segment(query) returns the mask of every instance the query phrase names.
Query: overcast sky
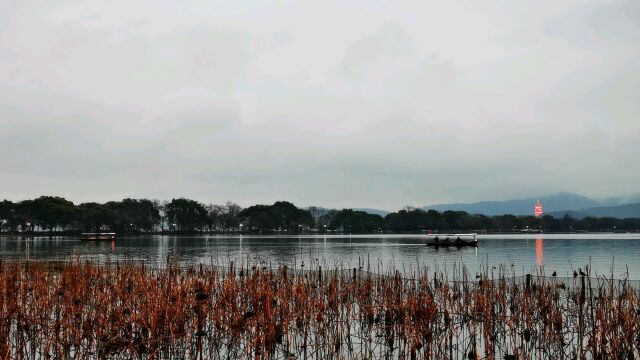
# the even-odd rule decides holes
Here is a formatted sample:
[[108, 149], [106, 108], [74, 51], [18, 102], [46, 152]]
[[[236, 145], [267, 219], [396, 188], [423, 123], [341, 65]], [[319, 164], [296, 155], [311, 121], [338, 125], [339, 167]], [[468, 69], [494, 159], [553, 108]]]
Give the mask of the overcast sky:
[[0, 0], [0, 196], [16, 200], [54, 193], [78, 201], [100, 201], [130, 197], [170, 198], [184, 195], [207, 203], [233, 200], [243, 205], [286, 199], [303, 206], [399, 208], [406, 205], [536, 196], [559, 191], [571, 191], [598, 197], [640, 192], [640, 2], [636, 1], [350, 1], [224, 1], [104, 0], [60, 1]]

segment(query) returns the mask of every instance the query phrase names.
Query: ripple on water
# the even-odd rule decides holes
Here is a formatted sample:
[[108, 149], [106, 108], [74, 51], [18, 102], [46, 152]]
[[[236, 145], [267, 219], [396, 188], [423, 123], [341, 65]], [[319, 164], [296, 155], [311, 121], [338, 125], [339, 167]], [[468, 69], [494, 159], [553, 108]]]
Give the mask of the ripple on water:
[[472, 272], [479, 271], [482, 266], [512, 265], [517, 274], [535, 271], [542, 265], [547, 274], [555, 271], [561, 276], [571, 275], [574, 270], [590, 265], [592, 272], [609, 276], [623, 277], [627, 272], [630, 279], [640, 279], [640, 234], [534, 234], [530, 235], [488, 235], [480, 236], [478, 248], [448, 248], [435, 249], [423, 245], [423, 239], [418, 236], [363, 235], [351, 236], [161, 236], [121, 237], [113, 244], [109, 242], [85, 242], [73, 237], [37, 237], [33, 238], [6, 236], [0, 238], [0, 259], [71, 259], [75, 257], [89, 258], [98, 260], [131, 258], [160, 263], [169, 257], [186, 262], [234, 262], [259, 261], [271, 265], [285, 264], [295, 266], [315, 261], [330, 266], [340, 265], [348, 268], [365, 266], [367, 261], [373, 269], [394, 263], [397, 268], [423, 266], [442, 268], [454, 264], [463, 264]]

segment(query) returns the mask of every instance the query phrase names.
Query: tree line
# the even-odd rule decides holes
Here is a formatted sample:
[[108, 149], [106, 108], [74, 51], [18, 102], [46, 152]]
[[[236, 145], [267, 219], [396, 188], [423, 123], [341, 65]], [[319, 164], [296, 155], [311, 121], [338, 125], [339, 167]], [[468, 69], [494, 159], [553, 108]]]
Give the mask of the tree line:
[[90, 202], [77, 204], [58, 196], [42, 196], [35, 199], [16, 202], [5, 200], [0, 203], [0, 232], [98, 232], [111, 231], [121, 233], [180, 232], [329, 232], [360, 233], [383, 232], [408, 233], [432, 231], [447, 231], [460, 232], [464, 231], [513, 232], [539, 230], [551, 232], [600, 231], [639, 231], [640, 219], [594, 218], [575, 219], [568, 216], [557, 218], [547, 215], [542, 217], [505, 215], [491, 217], [459, 211], [447, 211], [441, 212], [408, 207], [402, 210], [382, 216], [351, 209], [332, 210], [315, 207], [302, 209], [287, 201], [279, 201], [271, 205], [254, 205], [243, 209], [233, 202], [206, 205], [194, 200], [181, 198], [164, 201], [145, 199], [127, 199], [102, 203]]

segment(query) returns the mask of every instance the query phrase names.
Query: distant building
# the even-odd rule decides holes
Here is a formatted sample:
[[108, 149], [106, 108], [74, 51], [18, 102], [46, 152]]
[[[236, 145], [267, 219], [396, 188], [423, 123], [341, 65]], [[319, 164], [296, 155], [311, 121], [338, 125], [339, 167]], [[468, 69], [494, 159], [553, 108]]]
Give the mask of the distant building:
[[541, 217], [543, 214], [543, 209], [542, 205], [538, 199], [534, 207], [534, 215], [537, 217]]

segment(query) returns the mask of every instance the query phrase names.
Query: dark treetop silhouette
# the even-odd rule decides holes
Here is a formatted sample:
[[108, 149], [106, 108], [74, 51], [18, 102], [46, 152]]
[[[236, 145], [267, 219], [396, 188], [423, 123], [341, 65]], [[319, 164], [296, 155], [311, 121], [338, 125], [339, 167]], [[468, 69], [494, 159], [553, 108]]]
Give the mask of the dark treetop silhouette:
[[407, 233], [425, 231], [471, 231], [516, 232], [522, 229], [537, 229], [553, 232], [580, 231], [637, 231], [640, 227], [640, 218], [623, 219], [586, 217], [582, 219], [575, 219], [569, 216], [558, 218], [547, 215], [542, 217], [505, 215], [491, 217], [479, 214], [472, 214], [462, 211], [427, 211], [410, 207], [382, 216], [352, 209], [330, 210], [314, 207], [302, 209], [289, 202], [279, 201], [271, 205], [254, 205], [244, 209], [232, 202], [221, 205], [205, 205], [194, 200], [181, 198], [164, 201], [144, 199], [126, 199], [104, 203], [84, 203], [77, 205], [61, 197], [42, 196], [35, 199], [16, 202], [5, 200], [0, 203], [0, 232], [7, 233], [110, 231], [122, 233], [172, 232], [223, 232], [227, 231], [268, 232], [336, 231], [348, 233], [388, 232]]

